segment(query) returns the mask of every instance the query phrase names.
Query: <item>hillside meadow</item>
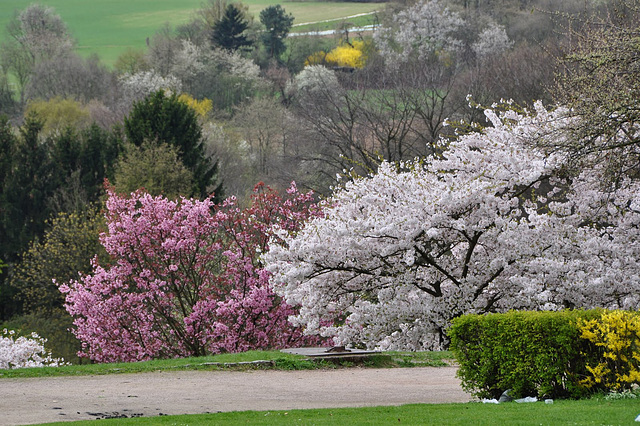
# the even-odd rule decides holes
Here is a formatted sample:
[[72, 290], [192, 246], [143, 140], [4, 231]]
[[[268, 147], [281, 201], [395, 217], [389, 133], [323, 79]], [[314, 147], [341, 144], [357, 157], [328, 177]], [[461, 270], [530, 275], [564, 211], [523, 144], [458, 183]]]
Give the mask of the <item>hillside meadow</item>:
[[[97, 54], [107, 64], [113, 64], [119, 55], [129, 48], [144, 48], [147, 37], [151, 37], [165, 23], [175, 26], [187, 22], [203, 4], [202, 0], [41, 0], [38, 3], [53, 7], [66, 23], [77, 40], [79, 52], [83, 55]], [[382, 3], [322, 2], [317, 1], [279, 2], [275, 0], [245, 0], [250, 12], [257, 17], [261, 10], [270, 5], [281, 4], [284, 9], [295, 16], [294, 25], [298, 25], [327, 20], [338, 20], [350, 16], [373, 11], [382, 8]], [[16, 10], [23, 10], [30, 2], [23, 0], [1, 0], [0, 5], [0, 39], [4, 40], [7, 36], [6, 26]]]

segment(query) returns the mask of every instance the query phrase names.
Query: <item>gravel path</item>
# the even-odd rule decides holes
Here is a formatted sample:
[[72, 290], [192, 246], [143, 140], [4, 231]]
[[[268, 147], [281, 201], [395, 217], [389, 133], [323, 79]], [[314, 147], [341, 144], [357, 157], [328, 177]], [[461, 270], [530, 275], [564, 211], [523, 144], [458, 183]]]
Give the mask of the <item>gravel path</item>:
[[282, 371], [187, 371], [95, 376], [0, 380], [0, 425], [17, 425], [61, 421], [83, 420], [117, 416], [154, 416], [162, 414], [191, 414], [224, 411], [263, 410], [281, 410], [309, 408], [325, 408], [426, 403], [467, 402], [473, 398], [461, 389], [459, 380], [455, 376], [456, 367], [412, 368], [372, 369], [358, 368], [330, 370]]

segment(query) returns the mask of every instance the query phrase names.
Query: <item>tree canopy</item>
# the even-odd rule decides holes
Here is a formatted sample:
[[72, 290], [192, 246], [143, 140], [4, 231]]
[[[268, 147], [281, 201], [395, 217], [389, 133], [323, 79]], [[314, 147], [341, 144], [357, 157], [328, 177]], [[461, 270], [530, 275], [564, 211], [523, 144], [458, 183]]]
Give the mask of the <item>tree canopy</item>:
[[245, 31], [248, 27], [248, 23], [241, 9], [234, 4], [228, 4], [221, 19], [214, 24], [211, 39], [213, 45], [228, 50], [233, 51], [241, 49], [252, 45], [252, 41], [246, 36]]
[[593, 17], [584, 21], [575, 19], [570, 33], [572, 40], [567, 53], [564, 57], [562, 73], [557, 76], [554, 92], [557, 102], [570, 108], [572, 116], [576, 118], [571, 124], [569, 130], [573, 136], [570, 144], [562, 144], [550, 140], [547, 149], [564, 151], [570, 156], [574, 167], [581, 168], [585, 159], [608, 163], [610, 167], [608, 177], [614, 179], [620, 179], [620, 170], [634, 174], [634, 178], [640, 177], [638, 166], [640, 158], [640, 62], [638, 54], [640, 43], [640, 0], [621, 0], [611, 12], [601, 17]]
[[312, 333], [333, 337], [338, 344], [359, 344], [387, 349], [425, 350], [446, 345], [445, 330], [453, 318], [464, 313], [481, 313], [521, 309], [561, 309], [567, 307], [637, 309], [640, 304], [640, 235], [637, 225], [640, 220], [640, 181], [629, 181], [615, 189], [601, 186], [602, 168], [586, 169], [568, 179], [563, 177], [564, 157], [560, 154], [548, 155], [536, 146], [535, 141], [569, 139], [571, 135], [560, 130], [572, 121], [563, 108], [550, 112], [537, 103], [537, 110], [523, 115], [510, 111], [500, 115], [490, 110], [486, 114], [493, 126], [461, 137], [444, 151], [441, 158], [427, 162], [383, 163], [375, 174], [346, 183], [326, 201], [322, 214], [295, 235], [285, 236], [283, 244], [273, 245], [265, 257], [277, 293], [301, 312], [292, 320]]
[[164, 143], [176, 148], [183, 163], [193, 174], [193, 186], [190, 194], [203, 198], [215, 191], [217, 197], [221, 197], [221, 185], [216, 185], [217, 171], [217, 162], [205, 156], [202, 137], [202, 130], [194, 110], [179, 100], [175, 94], [167, 94], [161, 90], [150, 95], [140, 102], [135, 103], [131, 112], [124, 122], [127, 139], [136, 146], [142, 146], [145, 141], [160, 144]]
[[309, 216], [314, 214], [312, 194], [301, 194], [293, 184], [285, 197], [259, 184], [248, 208], [240, 208], [233, 196], [220, 205], [215, 207], [209, 199], [172, 201], [162, 197], [154, 197], [140, 191], [125, 197], [110, 191], [106, 206], [108, 232], [101, 236], [101, 242], [109, 255], [116, 261], [109, 265], [101, 265], [96, 261], [90, 274], [59, 287], [66, 295], [67, 309], [74, 318], [76, 336], [85, 343], [85, 355], [98, 362], [131, 361], [181, 356], [199, 356], [223, 352], [239, 352], [253, 349], [280, 348], [297, 344], [318, 344], [318, 338], [304, 336], [302, 330], [291, 325], [287, 318], [296, 312], [274, 294], [259, 258], [260, 254], [267, 250], [274, 225], [285, 232], [295, 232]]
[[279, 4], [269, 6], [260, 12], [260, 21], [265, 27], [266, 31], [262, 34], [261, 38], [264, 45], [272, 58], [278, 58], [286, 49], [284, 41], [292, 26], [294, 19], [293, 14], [287, 14], [285, 10]]
[[20, 88], [21, 102], [24, 103], [24, 90], [30, 79], [33, 68], [38, 64], [69, 52], [75, 43], [71, 37], [68, 28], [60, 16], [56, 14], [53, 8], [38, 4], [32, 4], [20, 12], [16, 12], [15, 16], [10, 20], [7, 26], [8, 40], [2, 44], [0, 51], [0, 61], [4, 69], [15, 78]]

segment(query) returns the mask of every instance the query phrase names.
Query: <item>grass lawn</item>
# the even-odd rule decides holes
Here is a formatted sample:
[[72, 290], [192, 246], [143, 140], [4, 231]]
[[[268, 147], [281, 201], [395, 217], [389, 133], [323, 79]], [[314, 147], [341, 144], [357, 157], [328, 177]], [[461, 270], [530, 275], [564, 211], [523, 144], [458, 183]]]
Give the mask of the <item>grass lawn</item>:
[[[634, 420], [640, 413], [640, 402], [637, 398], [608, 401], [601, 397], [588, 400], [574, 401], [554, 401], [553, 405], [542, 402], [519, 404], [515, 402], [497, 405], [477, 403], [455, 404], [413, 404], [409, 405], [356, 408], [273, 411], [252, 411], [107, 420], [55, 423], [57, 425], [92, 425], [101, 424], [124, 425], [200, 425], [223, 424], [282, 425], [296, 424], [315, 425], [386, 425], [390, 424], [433, 425], [494, 425], [498, 424], [521, 425], [634, 425]], [[178, 369], [182, 370], [236, 368], [308, 369], [321, 368], [342, 368], [350, 366], [349, 361], [338, 365], [324, 361], [320, 363], [306, 360], [303, 356], [287, 354], [279, 351], [251, 351], [237, 354], [222, 354], [208, 357], [164, 360], [133, 363], [101, 364], [7, 370], [0, 370], [0, 388], [3, 378], [9, 378], [130, 373]], [[399, 367], [448, 365], [444, 362], [452, 359], [452, 353], [447, 351], [437, 352], [387, 352], [373, 356], [365, 365], [371, 367]], [[266, 364], [241, 364], [257, 360], [272, 361]]]
[[[252, 369], [257, 368], [264, 369], [295, 370], [348, 367], [354, 364], [350, 360], [337, 363], [321, 360], [311, 361], [300, 355], [296, 355], [275, 351], [249, 351], [244, 353], [224, 354], [195, 358], [184, 358], [127, 363], [86, 364], [57, 367], [27, 368], [0, 370], [0, 386], [3, 378], [18, 378], [96, 375], [127, 373], [137, 373], [168, 370], [185, 370]], [[426, 366], [441, 366], [448, 365], [445, 361], [453, 358], [452, 352], [447, 351], [439, 352], [387, 352], [372, 356], [360, 362], [366, 367], [379, 368]]]
[[[145, 48], [146, 37], [150, 37], [166, 22], [174, 26], [187, 22], [205, 0], [39, 0], [38, 2], [54, 8], [67, 24], [78, 43], [80, 53], [84, 55], [98, 54], [105, 63], [112, 64], [122, 52], [129, 48]], [[280, 2], [286, 11], [294, 15], [296, 24], [300, 24], [331, 19], [338, 19], [382, 8], [381, 3], [327, 2], [310, 1], [290, 2]], [[22, 10], [31, 2], [23, 0], [0, 0], [0, 40], [7, 37], [5, 29], [15, 10]], [[251, 13], [258, 19], [259, 12], [267, 6], [280, 3], [274, 0], [247, 0], [242, 3], [247, 4]]]
[[457, 404], [416, 404], [400, 406], [334, 409], [321, 409], [278, 411], [251, 411], [209, 414], [102, 420], [94, 421], [55, 423], [57, 425], [210, 425], [230, 424], [273, 425], [381, 425], [399, 424], [420, 425], [629, 425], [639, 424], [633, 421], [640, 413], [640, 403], [636, 400], [627, 400], [614, 401], [594, 400], [572, 401], [555, 401], [551, 406], [542, 402], [519, 404], [514, 402], [499, 405], [475, 403]]

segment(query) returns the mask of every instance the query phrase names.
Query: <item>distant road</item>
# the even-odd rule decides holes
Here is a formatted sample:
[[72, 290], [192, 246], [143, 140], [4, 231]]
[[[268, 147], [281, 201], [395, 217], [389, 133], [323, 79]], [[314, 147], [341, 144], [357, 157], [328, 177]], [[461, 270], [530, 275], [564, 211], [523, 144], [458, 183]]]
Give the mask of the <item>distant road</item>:
[[341, 21], [357, 17], [366, 16], [370, 15], [375, 14], [379, 11], [375, 10], [374, 11], [347, 16], [340, 18], [333, 19], [329, 19], [317, 21], [304, 22], [296, 24], [295, 24], [291, 27], [295, 28], [297, 26], [311, 25], [314, 24], [330, 22]]
[[162, 414], [193, 414], [223, 411], [250, 410], [281, 410], [315, 408], [328, 408], [427, 403], [467, 402], [473, 399], [461, 389], [459, 380], [455, 377], [456, 367], [422, 368], [373, 369], [359, 368], [327, 370], [283, 371], [188, 371], [73, 377], [0, 379], [0, 425], [16, 425], [63, 421], [87, 420], [116, 415], [137, 416], [156, 416]]
[[[291, 32], [287, 35], [291, 37], [302, 36], [320, 36], [331, 35], [339, 32], [343, 32], [343, 30], [338, 30], [332, 29], [334, 30], [309, 31], [305, 32]], [[324, 20], [311, 22], [307, 22], [298, 24], [294, 24], [292, 29], [295, 29], [296, 26], [303, 26], [321, 23], [340, 21], [343, 21], [351, 18], [370, 15], [377, 13], [377, 11], [371, 11], [373, 12], [362, 13], [345, 17], [344, 18]], [[373, 24], [360, 27], [355, 27], [349, 28], [349, 32], [354, 33], [362, 32], [367, 31], [371, 31], [380, 25], [378, 24]]]
[[[289, 37], [306, 36], [310, 35], [313, 36], [319, 36], [330, 35], [338, 33], [344, 32], [344, 30], [338, 30], [332, 29], [334, 30], [308, 31], [310, 32], [295, 32], [289, 33]], [[357, 27], [349, 28], [349, 33], [357, 33], [367, 31], [373, 31], [378, 25], [368, 25], [363, 27]]]

